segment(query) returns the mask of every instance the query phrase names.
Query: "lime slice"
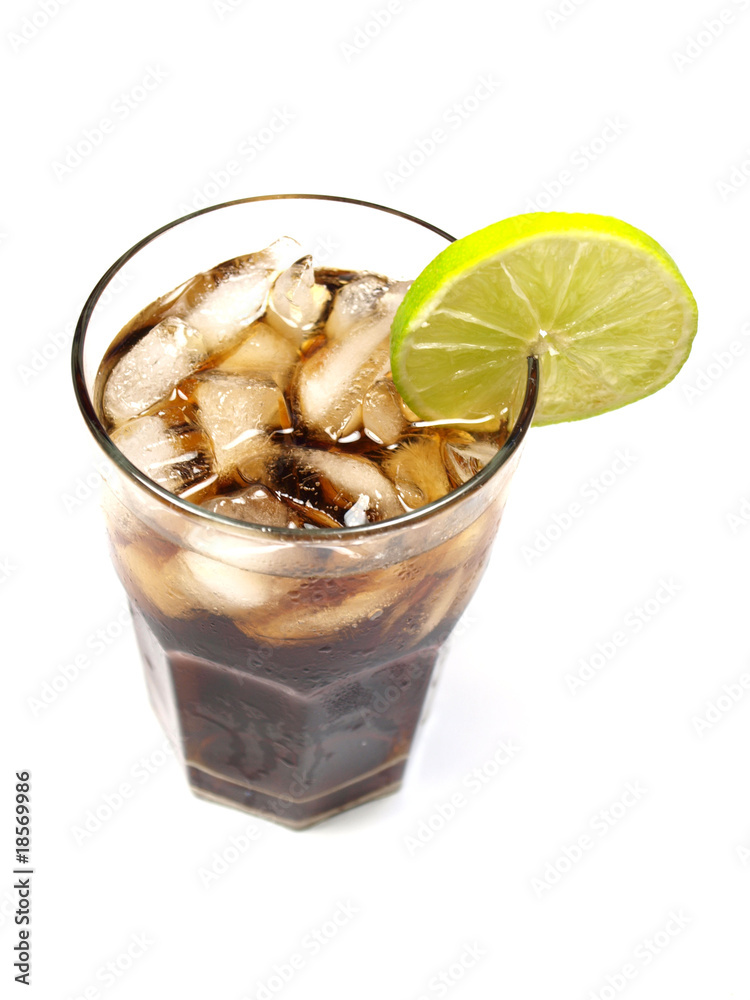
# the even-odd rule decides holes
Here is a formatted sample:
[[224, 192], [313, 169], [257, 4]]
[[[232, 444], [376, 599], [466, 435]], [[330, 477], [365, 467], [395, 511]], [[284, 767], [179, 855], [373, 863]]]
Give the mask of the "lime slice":
[[537, 356], [540, 367], [540, 394], [533, 422], [543, 424], [584, 418], [617, 408], [651, 394], [672, 380], [686, 359], [697, 327], [697, 304], [674, 262], [661, 246], [643, 232], [615, 218], [589, 214], [531, 213], [504, 220], [450, 244], [415, 280], [394, 317], [391, 334], [391, 359], [394, 382], [408, 406], [425, 420], [475, 421], [505, 415], [525, 382], [528, 356]]

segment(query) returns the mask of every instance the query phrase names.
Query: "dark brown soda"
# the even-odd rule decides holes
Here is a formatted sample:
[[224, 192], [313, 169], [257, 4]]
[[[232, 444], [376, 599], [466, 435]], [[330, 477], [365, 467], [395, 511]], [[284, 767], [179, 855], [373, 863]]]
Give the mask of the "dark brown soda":
[[[162, 616], [145, 597], [129, 585], [132, 611], [152, 702], [167, 731], [176, 729], [190, 784], [197, 795], [237, 806], [300, 829], [341, 810], [395, 790], [400, 783], [440, 649], [462, 611], [485, 564], [490, 540], [464, 562], [465, 595], [427, 635], [420, 634], [430, 606], [448, 580], [425, 572], [425, 555], [393, 567], [394, 574], [411, 575], [408, 612], [399, 617], [388, 608], [379, 616], [318, 639], [273, 642], [250, 638], [226, 617], [198, 612], [194, 618], [183, 620]], [[345, 589], [347, 579], [332, 581], [321, 578], [306, 581], [310, 598], [323, 600], [332, 582]], [[292, 601], [287, 613], [295, 615]]]

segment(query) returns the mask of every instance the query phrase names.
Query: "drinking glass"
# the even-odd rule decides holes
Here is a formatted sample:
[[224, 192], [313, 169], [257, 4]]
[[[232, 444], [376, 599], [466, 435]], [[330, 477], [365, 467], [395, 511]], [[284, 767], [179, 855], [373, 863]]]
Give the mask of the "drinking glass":
[[[116, 261], [97, 284], [82, 311], [73, 346], [73, 372], [79, 406], [98, 447], [104, 472], [103, 505], [115, 566], [128, 595], [151, 702], [196, 794], [299, 829], [399, 788], [439, 653], [482, 576], [536, 401], [538, 374], [533, 358], [513, 406], [510, 433], [497, 455], [475, 476], [441, 499], [389, 521], [342, 529], [273, 528], [234, 521], [167, 492], [137, 469], [109, 439], [96, 403], [99, 364], [118, 331], [143, 307], [189, 277], [222, 261], [264, 247], [283, 235], [294, 236], [320, 267], [375, 271], [394, 279], [412, 279], [453, 239], [446, 232], [401, 212], [352, 199], [309, 195], [283, 195], [243, 199], [195, 212], [152, 232]], [[114, 281], [118, 292], [100, 301]]]

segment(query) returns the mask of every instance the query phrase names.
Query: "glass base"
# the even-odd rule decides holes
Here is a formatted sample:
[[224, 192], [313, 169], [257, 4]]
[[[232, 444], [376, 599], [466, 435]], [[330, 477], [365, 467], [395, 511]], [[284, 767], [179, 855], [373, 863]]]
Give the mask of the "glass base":
[[196, 624], [157, 621], [133, 606], [133, 615], [152, 705], [184, 766], [192, 792], [200, 797], [238, 808], [294, 829], [302, 829], [339, 812], [398, 790], [441, 648], [435, 642], [402, 655], [373, 641], [352, 651], [336, 650], [322, 672], [320, 643], [275, 649], [272, 656], [255, 657], [251, 642], [226, 619], [216, 619], [198, 630], [200, 645], [195, 641]]
[[293, 829], [305, 829], [343, 811], [398, 791], [406, 764], [405, 759], [325, 794], [300, 802], [266, 794], [258, 790], [241, 786], [191, 766], [187, 768], [188, 779], [194, 795], [212, 802], [233, 807]]

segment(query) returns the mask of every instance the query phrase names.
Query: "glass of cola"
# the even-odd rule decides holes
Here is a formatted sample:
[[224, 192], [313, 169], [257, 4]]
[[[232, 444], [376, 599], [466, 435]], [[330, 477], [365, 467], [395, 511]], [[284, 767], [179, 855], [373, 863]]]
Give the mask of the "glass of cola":
[[[489, 426], [425, 423], [407, 409], [389, 377], [389, 323], [411, 280], [453, 239], [424, 221], [380, 206], [330, 196], [284, 195], [246, 199], [195, 212], [148, 235], [112, 265], [93, 290], [80, 317], [73, 347], [74, 382], [80, 408], [99, 450], [104, 472], [103, 505], [115, 565], [129, 600], [151, 701], [196, 794], [299, 829], [399, 788], [439, 653], [482, 576], [536, 400], [537, 372], [533, 361], [523, 388]], [[104, 294], [117, 281], [117, 296]]]

